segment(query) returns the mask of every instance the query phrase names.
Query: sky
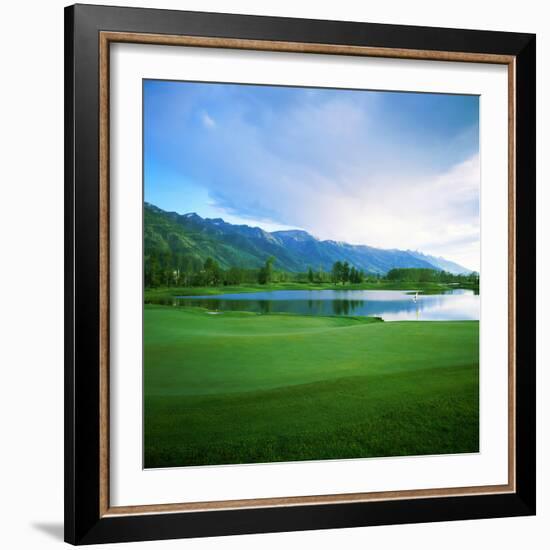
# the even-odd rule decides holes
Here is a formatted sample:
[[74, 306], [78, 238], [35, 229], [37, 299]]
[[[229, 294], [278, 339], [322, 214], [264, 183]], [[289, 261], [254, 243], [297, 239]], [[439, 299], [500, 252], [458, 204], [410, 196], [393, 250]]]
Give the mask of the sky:
[[305, 230], [318, 238], [379, 247], [416, 250], [455, 261], [472, 270], [478, 270], [480, 261], [479, 204], [479, 96], [356, 90], [145, 80], [143, 85], [144, 103], [144, 200], [166, 210], [187, 213], [260, 227], [269, 231], [294, 228]]

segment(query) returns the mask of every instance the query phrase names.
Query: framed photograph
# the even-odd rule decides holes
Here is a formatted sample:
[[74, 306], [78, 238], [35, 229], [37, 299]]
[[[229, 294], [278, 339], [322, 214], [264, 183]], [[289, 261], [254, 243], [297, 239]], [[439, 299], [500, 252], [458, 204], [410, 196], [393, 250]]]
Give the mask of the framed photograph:
[[65, 541], [82, 544], [528, 515], [535, 514], [535, 35], [525, 34], [82, 5], [65, 8], [66, 73], [65, 170], [66, 207]]

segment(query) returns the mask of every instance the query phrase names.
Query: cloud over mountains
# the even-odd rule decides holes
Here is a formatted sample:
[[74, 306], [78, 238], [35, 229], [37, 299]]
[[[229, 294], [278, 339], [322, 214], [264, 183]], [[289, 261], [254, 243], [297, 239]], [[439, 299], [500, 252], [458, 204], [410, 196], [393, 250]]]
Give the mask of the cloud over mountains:
[[181, 212], [195, 210], [204, 216], [218, 217], [264, 227], [270, 223], [304, 229], [317, 237], [384, 248], [417, 249], [454, 260], [473, 269], [479, 268], [479, 191], [478, 98], [470, 96], [325, 90], [301, 88], [157, 82], [149, 80], [145, 89], [145, 137], [146, 199], [164, 208]]

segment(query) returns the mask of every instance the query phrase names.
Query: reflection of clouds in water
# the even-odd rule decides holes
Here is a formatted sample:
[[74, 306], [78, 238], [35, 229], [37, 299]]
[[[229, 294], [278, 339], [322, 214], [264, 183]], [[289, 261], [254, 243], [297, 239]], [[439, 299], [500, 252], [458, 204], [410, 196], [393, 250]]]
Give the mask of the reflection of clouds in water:
[[[459, 304], [461, 315], [464, 319], [479, 319], [480, 313], [480, 307], [479, 296], [471, 295], [464, 295], [459, 298]], [[430, 306], [422, 312], [425, 315], [430, 315], [432, 319], [447, 318], [452, 315], [455, 309], [452, 300], [448, 301], [444, 300], [435, 307]]]
[[339, 299], [351, 299], [355, 300], [360, 299], [366, 301], [371, 301], [375, 302], [382, 301], [397, 301], [412, 300], [414, 294], [408, 294], [408, 292], [414, 293], [414, 291], [396, 291], [388, 290], [384, 291], [374, 290], [372, 291], [336, 291], [339, 295]]
[[[409, 320], [479, 320], [480, 315], [479, 296], [472, 294], [462, 294], [458, 295], [442, 295], [420, 296], [413, 309], [409, 307], [399, 311], [385, 312], [382, 316], [386, 321]], [[415, 316], [411, 316], [411, 309], [415, 310]]]
[[[189, 297], [189, 299], [202, 300], [215, 299], [224, 300], [247, 301], [255, 300], [282, 301], [296, 301], [300, 300], [313, 301], [329, 301], [338, 300], [343, 301], [347, 300], [356, 301], [403, 301], [412, 300], [415, 290], [406, 291], [398, 290], [278, 290], [274, 291], [266, 291], [243, 293]], [[181, 296], [177, 298], [185, 298], [187, 297]]]
[[270, 313], [288, 313], [312, 315], [365, 316], [377, 316], [387, 321], [410, 320], [479, 320], [479, 296], [468, 290], [456, 290], [451, 293], [438, 295], [419, 295], [417, 299], [407, 291], [279, 291], [242, 294], [196, 297], [177, 300], [179, 305], [187, 306], [204, 307], [210, 310], [233, 311], [247, 311], [265, 314]]
[[366, 315], [382, 317], [385, 321], [410, 320], [479, 320], [479, 296], [464, 293], [451, 295], [422, 295], [415, 301], [412, 296], [402, 293], [401, 296], [394, 295], [389, 299], [384, 300], [380, 295], [374, 300], [336, 300], [332, 302], [334, 315]]

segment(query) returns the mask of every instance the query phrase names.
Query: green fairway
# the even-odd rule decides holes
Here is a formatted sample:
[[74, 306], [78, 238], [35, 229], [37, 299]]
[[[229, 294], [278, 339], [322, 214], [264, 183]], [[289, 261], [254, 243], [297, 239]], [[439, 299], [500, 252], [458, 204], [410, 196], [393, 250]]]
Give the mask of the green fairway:
[[202, 309], [156, 306], [144, 307], [144, 345], [145, 467], [157, 467], [451, 453], [478, 452], [478, 321], [398, 322], [384, 323], [371, 318], [264, 315], [228, 312], [216, 315]]

